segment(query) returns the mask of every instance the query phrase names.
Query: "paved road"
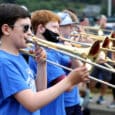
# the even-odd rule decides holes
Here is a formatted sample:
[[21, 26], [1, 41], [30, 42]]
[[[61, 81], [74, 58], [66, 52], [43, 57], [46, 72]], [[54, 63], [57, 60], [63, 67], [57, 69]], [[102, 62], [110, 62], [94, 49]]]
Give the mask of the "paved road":
[[[111, 103], [112, 100], [112, 95], [111, 94], [108, 94], [105, 96], [106, 103], [103, 105], [96, 104], [96, 101], [98, 98], [99, 94], [97, 93], [94, 94], [93, 102], [92, 102], [89, 104], [89, 107], [91, 108], [91, 110], [95, 110], [93, 112], [96, 111], [97, 112], [97, 114], [95, 114], [95, 115], [98, 115], [99, 112], [101, 112], [99, 115], [101, 114], [102, 115], [102, 114], [108, 115], [109, 114], [109, 115], [115, 115], [115, 108], [114, 109], [111, 109], [106, 106]], [[94, 115], [94, 114], [91, 114], [91, 115]], [[109, 113], [107, 114], [107, 113]], [[105, 113], [106, 113], [106, 114]]]

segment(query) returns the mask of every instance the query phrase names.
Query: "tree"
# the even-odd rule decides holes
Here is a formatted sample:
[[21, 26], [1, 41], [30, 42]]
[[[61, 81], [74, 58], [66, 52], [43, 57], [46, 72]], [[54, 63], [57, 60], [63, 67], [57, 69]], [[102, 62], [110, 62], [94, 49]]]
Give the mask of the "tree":
[[16, 0], [1, 0], [5, 3], [16, 3]]

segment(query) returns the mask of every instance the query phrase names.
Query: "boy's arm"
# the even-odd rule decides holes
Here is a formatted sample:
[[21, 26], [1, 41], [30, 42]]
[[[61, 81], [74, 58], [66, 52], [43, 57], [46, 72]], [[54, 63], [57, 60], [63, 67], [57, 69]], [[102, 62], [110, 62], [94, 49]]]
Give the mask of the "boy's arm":
[[75, 85], [81, 82], [85, 82], [85, 81], [89, 80], [88, 75], [89, 75], [87, 70], [86, 67], [82, 66], [82, 67], [75, 69], [71, 72], [70, 73], [68, 76], [58, 83], [50, 88], [44, 90], [39, 92], [33, 93], [31, 89], [26, 89], [19, 92], [14, 95], [14, 96], [18, 102], [22, 104], [25, 108], [32, 112], [37, 110], [46, 105], [50, 102], [52, 101], [62, 93], [67, 90], [74, 86]]
[[40, 63], [38, 63], [37, 70], [37, 74], [35, 82], [36, 82], [36, 87], [37, 91], [39, 91], [47, 88], [47, 72], [46, 67], [47, 65], [45, 60], [44, 62]]
[[37, 91], [39, 91], [47, 88], [47, 71], [46, 67], [47, 65], [45, 60], [43, 59], [46, 59], [46, 53], [44, 49], [40, 48], [36, 49], [36, 57], [35, 58], [38, 63], [37, 66], [36, 82], [36, 87]]

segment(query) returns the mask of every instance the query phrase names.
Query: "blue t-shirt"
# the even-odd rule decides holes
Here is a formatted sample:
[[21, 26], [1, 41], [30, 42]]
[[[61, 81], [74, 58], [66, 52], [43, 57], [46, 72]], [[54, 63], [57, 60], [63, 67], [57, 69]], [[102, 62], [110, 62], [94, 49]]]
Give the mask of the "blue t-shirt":
[[[41, 115], [65, 115], [65, 110], [64, 108], [66, 107], [75, 105], [80, 103], [80, 98], [79, 91], [77, 87], [73, 88], [70, 92], [66, 92], [63, 94], [59, 96], [53, 101], [46, 106], [41, 109], [40, 111]], [[70, 57], [67, 56], [53, 50], [46, 49], [47, 53], [47, 59], [60, 64], [66, 66], [70, 65], [71, 60]], [[69, 72], [61, 68], [56, 65], [53, 65], [49, 63], [47, 65], [47, 75], [48, 83], [48, 87], [50, 87], [50, 85], [51, 81], [52, 81], [62, 75], [64, 75]], [[37, 72], [36, 67], [37, 63], [35, 61], [31, 56], [29, 59], [29, 63], [31, 68], [34, 72], [35, 73]]]
[[76, 87], [78, 86], [74, 87], [71, 91], [67, 92], [64, 93], [64, 99], [65, 107], [70, 107], [75, 105], [80, 104], [80, 96], [78, 87]]
[[36, 91], [34, 77], [33, 73], [24, 59], [20, 54], [16, 56], [8, 53], [1, 50], [0, 51], [0, 115], [40, 115], [40, 114], [39, 110], [35, 112], [30, 112], [25, 108], [15, 99], [13, 95], [23, 90], [29, 89], [33, 89], [31, 90]]
[[[61, 94], [61, 95], [57, 97], [57, 98], [47, 105], [40, 110], [40, 115], [65, 115], [65, 111], [64, 100], [64, 94]], [[48, 63], [47, 64], [47, 78], [48, 82], [47, 80], [48, 87], [51, 87], [51, 82], [57, 78], [63, 75], [65, 75], [65, 73], [63, 69], [55, 65]], [[67, 62], [63, 61], [63, 58], [61, 54], [60, 53], [50, 49], [46, 49], [47, 53], [47, 59], [54, 62], [59, 63], [59, 64], [63, 62], [65, 63]], [[36, 64], [34, 63], [36, 63], [34, 59], [31, 57], [30, 56], [29, 61], [30, 66], [34, 72], [35, 74], [36, 72], [36, 66], [35, 68]]]
[[[64, 101], [65, 107], [69, 107], [74, 106], [78, 104], [80, 104], [80, 95], [79, 90], [77, 86], [75, 86], [71, 91], [67, 92], [64, 93]], [[71, 60], [71, 58], [69, 56], [62, 54], [63, 58], [67, 61], [65, 63], [61, 63], [62, 65], [67, 66], [71, 66], [71, 62], [70, 64]], [[70, 72], [66, 70], [65, 71], [67, 75], [68, 73]], [[69, 64], [68, 65], [68, 63], [69, 63]]]

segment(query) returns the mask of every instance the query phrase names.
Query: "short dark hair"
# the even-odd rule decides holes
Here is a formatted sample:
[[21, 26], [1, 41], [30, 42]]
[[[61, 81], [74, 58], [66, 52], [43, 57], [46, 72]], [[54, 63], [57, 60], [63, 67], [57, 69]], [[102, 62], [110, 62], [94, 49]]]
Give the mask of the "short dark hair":
[[29, 11], [26, 10], [22, 7], [20, 5], [7, 3], [2, 3], [4, 4], [0, 4], [0, 38], [3, 34], [1, 28], [3, 24], [14, 25], [16, 21], [20, 18], [25, 18], [29, 17], [30, 18], [31, 17]]

